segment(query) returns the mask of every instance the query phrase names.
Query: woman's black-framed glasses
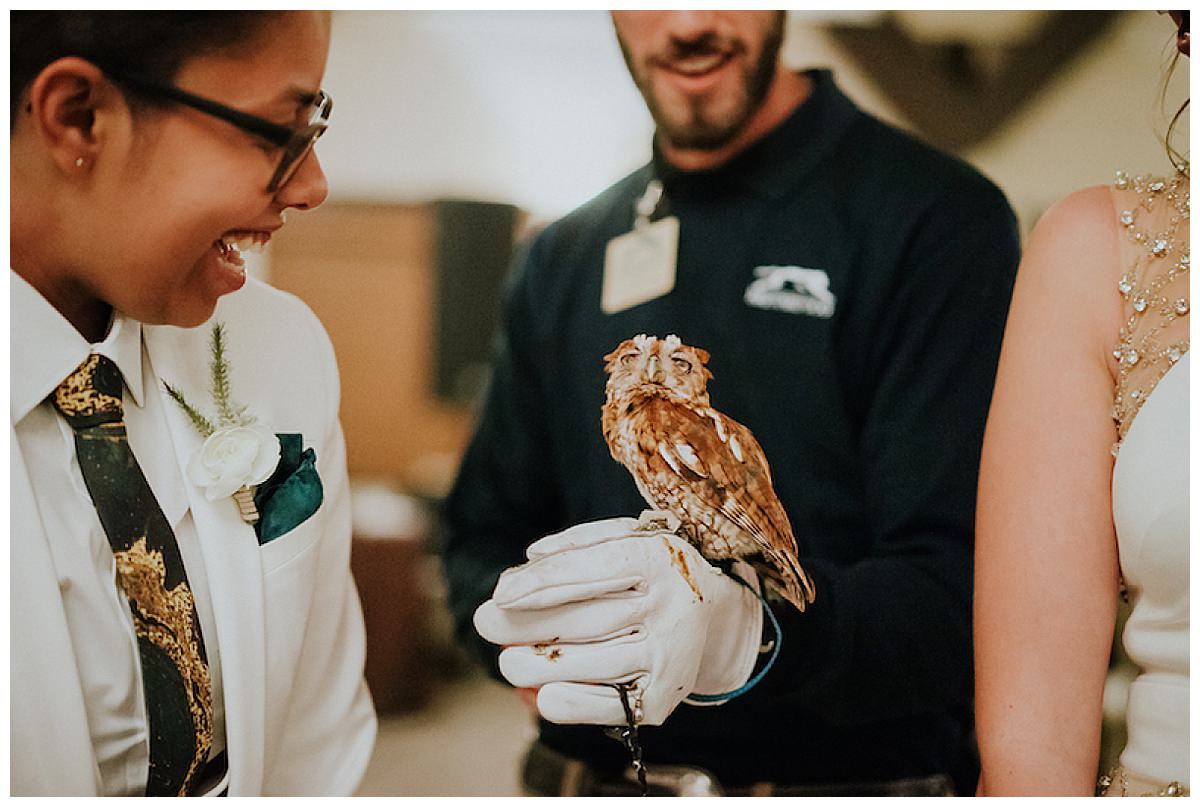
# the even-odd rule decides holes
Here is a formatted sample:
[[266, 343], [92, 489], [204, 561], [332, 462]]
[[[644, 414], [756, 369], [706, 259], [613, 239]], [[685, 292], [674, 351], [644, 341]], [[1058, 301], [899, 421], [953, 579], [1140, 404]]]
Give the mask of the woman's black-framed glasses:
[[109, 77], [141, 94], [175, 101], [227, 122], [245, 131], [265, 139], [283, 149], [280, 162], [267, 187], [268, 193], [275, 193], [293, 177], [327, 127], [333, 104], [332, 98], [322, 90], [317, 92], [310, 100], [308, 123], [300, 128], [288, 127], [193, 94], [168, 84], [163, 84], [125, 73], [102, 68]]

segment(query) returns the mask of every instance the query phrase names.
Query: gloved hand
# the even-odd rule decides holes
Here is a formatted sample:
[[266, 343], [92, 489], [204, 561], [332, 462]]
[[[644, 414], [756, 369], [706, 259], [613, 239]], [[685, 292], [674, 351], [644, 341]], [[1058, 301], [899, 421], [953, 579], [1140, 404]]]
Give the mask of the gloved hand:
[[[499, 659], [501, 674], [516, 687], [540, 687], [536, 705], [545, 719], [564, 724], [624, 725], [626, 720], [617, 690], [601, 684], [636, 681], [641, 709], [638, 722], [658, 726], [688, 694], [718, 694], [736, 689], [748, 680], [755, 664], [762, 631], [762, 606], [753, 593], [711, 565], [687, 541], [671, 533], [638, 531], [638, 522], [628, 517], [581, 524], [538, 541], [527, 549], [528, 563], [504, 571], [491, 598], [477, 609], [473, 621], [481, 637], [506, 647]], [[757, 577], [747, 564], [739, 564], [736, 573], [757, 588]]]

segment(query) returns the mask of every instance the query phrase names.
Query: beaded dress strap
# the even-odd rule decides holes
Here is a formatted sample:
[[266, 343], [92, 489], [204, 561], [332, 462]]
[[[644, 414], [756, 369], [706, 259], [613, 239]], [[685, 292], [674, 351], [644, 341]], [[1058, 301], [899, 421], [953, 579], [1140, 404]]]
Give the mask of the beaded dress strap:
[[1115, 456], [1136, 415], [1157, 384], [1189, 348], [1188, 315], [1190, 311], [1189, 285], [1190, 247], [1189, 229], [1190, 187], [1188, 177], [1181, 172], [1169, 178], [1139, 175], [1133, 178], [1119, 171], [1112, 186], [1123, 237], [1121, 261], [1127, 268], [1117, 286], [1123, 301], [1123, 322], [1113, 354], [1119, 363], [1112, 415], [1118, 426], [1118, 442], [1112, 447]]

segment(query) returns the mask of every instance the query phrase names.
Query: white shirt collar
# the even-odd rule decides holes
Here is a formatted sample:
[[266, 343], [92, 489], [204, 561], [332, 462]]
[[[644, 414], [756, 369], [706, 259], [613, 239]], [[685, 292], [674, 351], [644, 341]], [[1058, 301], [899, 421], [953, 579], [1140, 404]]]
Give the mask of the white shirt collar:
[[132, 400], [139, 407], [143, 405], [143, 370], [142, 323], [114, 312], [108, 334], [102, 342], [92, 345], [29, 283], [10, 268], [10, 403], [12, 424], [18, 423], [39, 404], [93, 351], [113, 359], [120, 370]]

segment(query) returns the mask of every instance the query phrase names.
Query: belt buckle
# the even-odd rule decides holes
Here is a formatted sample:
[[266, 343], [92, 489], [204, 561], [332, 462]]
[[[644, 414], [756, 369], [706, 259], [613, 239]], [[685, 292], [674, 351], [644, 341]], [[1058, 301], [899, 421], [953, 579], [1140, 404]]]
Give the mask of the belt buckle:
[[[683, 765], [647, 765], [645, 769], [646, 779], [648, 787], [666, 791], [667, 795], [681, 797], [718, 797], [724, 795], [724, 791], [717, 779], [708, 771], [700, 767]], [[623, 773], [624, 779], [637, 787], [638, 782], [636, 772], [632, 767], [627, 767]]]

